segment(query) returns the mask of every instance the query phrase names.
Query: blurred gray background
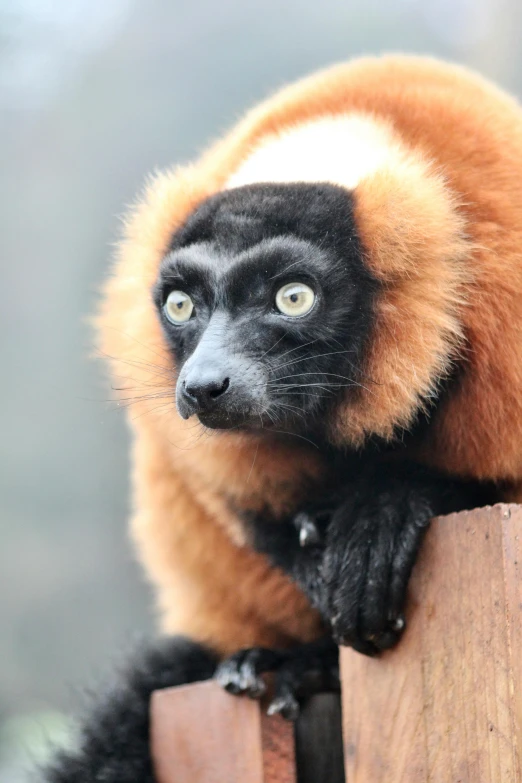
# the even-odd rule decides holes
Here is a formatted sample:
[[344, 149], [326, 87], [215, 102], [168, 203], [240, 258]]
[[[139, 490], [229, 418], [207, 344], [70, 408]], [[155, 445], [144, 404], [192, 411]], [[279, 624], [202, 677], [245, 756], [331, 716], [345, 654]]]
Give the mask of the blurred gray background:
[[38, 758], [46, 750], [45, 738], [66, 736], [70, 726], [67, 715], [80, 702], [81, 686], [95, 682], [137, 635], [152, 631], [151, 600], [126, 538], [127, 494], [127, 437], [122, 414], [107, 401], [110, 395], [101, 366], [88, 359], [91, 339], [86, 319], [94, 307], [97, 289], [105, 274], [110, 248], [118, 233], [118, 217], [151, 169], [191, 158], [237, 119], [243, 110], [284, 83], [327, 64], [360, 54], [394, 50], [434, 54], [472, 65], [518, 94], [522, 93], [521, 0], [271, 0], [252, 2], [235, 0], [0, 0], [1, 307], [0, 502], [0, 778], [18, 783], [29, 758]]

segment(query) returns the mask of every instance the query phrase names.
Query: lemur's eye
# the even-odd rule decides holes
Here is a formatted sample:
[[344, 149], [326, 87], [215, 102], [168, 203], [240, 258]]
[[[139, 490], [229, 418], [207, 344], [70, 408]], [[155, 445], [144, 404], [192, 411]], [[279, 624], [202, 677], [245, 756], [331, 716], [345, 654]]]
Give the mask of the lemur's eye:
[[164, 306], [164, 311], [169, 321], [174, 324], [180, 324], [188, 321], [193, 313], [194, 305], [190, 297], [182, 291], [175, 290], [170, 292]]
[[276, 294], [276, 305], [280, 312], [288, 316], [298, 317], [307, 314], [313, 307], [315, 300], [315, 293], [310, 287], [302, 283], [289, 283], [282, 287]]

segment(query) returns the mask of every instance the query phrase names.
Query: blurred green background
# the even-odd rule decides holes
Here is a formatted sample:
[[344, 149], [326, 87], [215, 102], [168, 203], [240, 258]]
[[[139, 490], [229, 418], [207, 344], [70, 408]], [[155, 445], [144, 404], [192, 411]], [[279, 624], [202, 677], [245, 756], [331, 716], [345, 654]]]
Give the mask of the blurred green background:
[[110, 395], [101, 367], [88, 359], [91, 339], [85, 319], [92, 311], [118, 229], [118, 217], [151, 169], [190, 158], [237, 119], [244, 109], [284, 83], [321, 66], [360, 54], [394, 50], [434, 54], [474, 66], [519, 95], [522, 91], [522, 3], [518, 0], [267, 0], [191, 0], [0, 0], [1, 291], [0, 520], [0, 779], [15, 783], [25, 781], [27, 763], [44, 755], [48, 737], [59, 741], [72, 731], [67, 715], [82, 701], [82, 686], [95, 684], [137, 635], [152, 631], [149, 595], [126, 538], [127, 495], [127, 438], [122, 414], [107, 401]]

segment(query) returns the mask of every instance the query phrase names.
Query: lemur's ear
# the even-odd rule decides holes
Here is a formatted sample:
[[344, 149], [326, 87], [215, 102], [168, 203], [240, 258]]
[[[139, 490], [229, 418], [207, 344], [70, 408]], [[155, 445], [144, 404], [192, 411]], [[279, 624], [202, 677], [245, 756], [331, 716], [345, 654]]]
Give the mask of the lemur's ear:
[[360, 389], [340, 406], [332, 423], [335, 440], [360, 444], [370, 432], [389, 439], [397, 428], [408, 426], [423, 403], [434, 391], [438, 381], [446, 375], [463, 339], [459, 313], [466, 300], [466, 285], [470, 278], [466, 262], [472, 247], [465, 237], [465, 226], [454, 197], [441, 175], [417, 154], [401, 151], [386, 166], [361, 181], [355, 189], [355, 217], [366, 263], [381, 284], [376, 303], [376, 316]]

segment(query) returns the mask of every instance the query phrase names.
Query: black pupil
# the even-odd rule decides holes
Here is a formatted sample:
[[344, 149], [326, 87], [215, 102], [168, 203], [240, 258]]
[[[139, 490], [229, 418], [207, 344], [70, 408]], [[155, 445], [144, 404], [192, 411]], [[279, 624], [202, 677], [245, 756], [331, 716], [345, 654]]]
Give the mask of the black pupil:
[[184, 303], [183, 301], [179, 301], [176, 306], [177, 306], [179, 310], [180, 309], [182, 308]]
[[293, 303], [296, 303], [298, 300], [298, 294], [295, 293], [291, 295], [290, 298]]

